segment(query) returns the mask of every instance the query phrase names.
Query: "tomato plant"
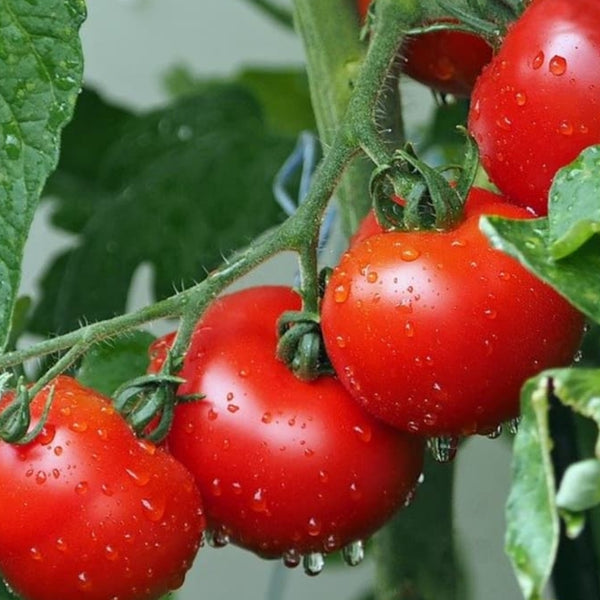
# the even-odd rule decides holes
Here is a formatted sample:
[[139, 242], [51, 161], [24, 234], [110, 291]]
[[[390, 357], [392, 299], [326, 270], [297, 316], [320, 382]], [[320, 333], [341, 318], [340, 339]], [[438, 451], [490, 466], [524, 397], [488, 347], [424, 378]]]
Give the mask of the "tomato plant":
[[526, 210], [506, 204], [501, 197], [474, 187], [469, 194], [464, 222], [451, 231], [390, 232], [374, 235], [352, 245], [333, 272], [322, 302], [322, 325], [327, 351], [341, 381], [367, 411], [402, 430], [426, 435], [490, 433], [502, 422], [518, 416], [520, 386], [540, 369], [570, 363], [580, 342], [583, 322], [581, 315], [549, 287], [528, 273], [513, 259], [491, 248], [478, 226], [481, 214], [493, 214], [522, 219], [528, 217]]
[[[419, 439], [395, 431], [370, 417], [354, 402], [335, 378], [326, 375], [312, 382], [299, 381], [275, 356], [277, 318], [285, 311], [300, 309], [300, 298], [288, 288], [281, 287], [257, 287], [223, 297], [211, 306], [198, 324], [180, 375], [187, 381], [178, 390], [183, 394], [203, 392], [204, 400], [179, 404], [167, 443], [172, 454], [192, 471], [203, 495], [208, 525], [216, 534], [266, 557], [284, 556], [289, 561], [307, 553], [330, 552], [369, 536], [411, 497], [422, 469], [423, 445]], [[159, 367], [168, 341], [162, 340], [154, 350], [153, 369]]]
[[468, 128], [479, 145], [482, 163], [492, 180], [506, 196], [519, 205], [531, 208], [536, 214], [543, 215], [547, 213], [549, 187], [557, 170], [574, 160], [583, 149], [600, 141], [600, 102], [598, 94], [600, 78], [596, 67], [600, 58], [600, 6], [593, 0], [545, 0], [532, 3], [510, 28], [497, 54], [481, 75], [473, 92]]
[[[34, 423], [40, 418], [50, 389], [54, 389], [51, 409], [41, 433], [26, 445], [16, 445], [0, 442], [0, 507], [3, 516], [0, 526], [0, 570], [13, 589], [26, 600], [75, 599], [106, 600], [111, 597], [126, 600], [156, 599], [181, 585], [198, 549], [204, 526], [201, 498], [189, 472], [166, 452], [150, 443], [136, 438], [106, 398], [63, 375], [55, 380], [34, 398], [31, 408]], [[3, 401], [5, 406], [10, 396], [6, 395]]]
[[[470, 95], [475, 82], [485, 65], [489, 63], [492, 57], [492, 47], [481, 37], [469, 32], [454, 30], [438, 30], [410, 36], [404, 41], [400, 54], [402, 58], [403, 72], [414, 80], [442, 93], [468, 97]], [[371, 0], [357, 0], [357, 6], [361, 19], [365, 20]], [[436, 23], [446, 22], [457, 23], [454, 19], [437, 19]]]

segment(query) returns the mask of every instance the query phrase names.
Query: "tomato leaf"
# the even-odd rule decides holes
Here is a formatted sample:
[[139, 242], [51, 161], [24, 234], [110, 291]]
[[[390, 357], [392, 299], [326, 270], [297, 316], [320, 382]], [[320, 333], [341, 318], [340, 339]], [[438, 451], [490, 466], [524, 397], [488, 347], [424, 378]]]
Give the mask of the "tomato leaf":
[[[273, 177], [293, 148], [296, 139], [271, 133], [267, 128], [261, 108], [253, 96], [240, 86], [212, 84], [198, 94], [181, 98], [171, 106], [134, 118], [123, 117], [123, 126], [108, 148], [101, 145], [96, 179], [91, 173], [81, 177], [72, 164], [60, 165], [75, 186], [71, 191], [60, 190], [60, 204], [54, 222], [71, 230], [75, 220], [67, 218], [74, 191], [79, 187], [80, 197], [92, 188], [96, 190], [93, 206], [82, 210], [76, 220], [83, 227], [78, 245], [57, 259], [43, 279], [44, 295], [34, 314], [30, 329], [41, 333], [65, 331], [76, 327], [80, 319], [96, 320], [123, 313], [132, 276], [141, 263], [150, 263], [154, 268], [153, 292], [159, 299], [200, 280], [234, 249], [246, 245], [253, 237], [284, 219], [283, 211], [275, 203], [271, 189]], [[97, 126], [103, 128], [105, 118]]]
[[551, 255], [555, 259], [560, 259], [573, 253], [596, 233], [600, 232], [600, 204], [597, 199], [600, 192], [600, 178], [598, 174], [600, 167], [600, 146], [593, 146], [583, 151], [575, 161], [558, 172], [550, 190], [549, 203], [549, 239]]
[[94, 347], [85, 355], [76, 378], [84, 385], [109, 396], [122, 384], [145, 373], [149, 363], [148, 348], [154, 338], [151, 334], [141, 331], [136, 331]]
[[554, 473], [550, 457], [551, 443], [548, 421], [548, 392], [549, 378], [544, 375], [527, 382], [522, 391], [521, 400], [522, 419], [519, 431], [515, 438], [512, 468], [512, 484], [507, 503], [506, 514], [507, 520], [506, 551], [512, 563], [521, 589], [526, 600], [539, 599], [550, 575], [558, 547], [559, 527], [555, 497]]
[[[565, 473], [561, 482], [557, 496], [557, 504], [561, 511], [565, 511], [569, 517], [574, 513], [581, 513], [596, 506], [600, 505], [600, 461], [596, 459], [585, 459], [570, 466]], [[574, 523], [570, 520], [572, 533], [578, 533], [582, 524], [578, 518]]]
[[555, 260], [551, 257], [547, 218], [524, 220], [510, 220], [497, 217], [483, 217], [480, 226], [494, 247], [503, 251], [516, 258], [530, 271], [549, 284], [572, 303], [576, 307], [596, 322], [600, 322], [600, 279], [596, 276], [600, 271], [600, 237], [594, 237], [572, 254], [560, 260]]
[[82, 0], [48, 0], [39, 4], [24, 0], [5, 0], [0, 14], [0, 168], [0, 349], [4, 348], [8, 339], [11, 319], [20, 281], [20, 267], [25, 243], [44, 182], [57, 163], [60, 131], [70, 118], [80, 89], [82, 73], [82, 56], [78, 32], [85, 15], [85, 6]]

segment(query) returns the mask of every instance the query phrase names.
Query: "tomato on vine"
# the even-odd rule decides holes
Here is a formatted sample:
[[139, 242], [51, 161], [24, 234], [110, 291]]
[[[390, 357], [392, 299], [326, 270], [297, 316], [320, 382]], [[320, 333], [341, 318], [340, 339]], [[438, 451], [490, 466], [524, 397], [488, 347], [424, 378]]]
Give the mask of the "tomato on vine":
[[[467, 97], [471, 94], [474, 83], [484, 67], [491, 61], [493, 52], [492, 48], [482, 37], [469, 32], [454, 30], [438, 30], [410, 36], [405, 40], [400, 53], [405, 74], [415, 80], [439, 92]], [[357, 0], [357, 8], [361, 19], [365, 21], [371, 0]], [[437, 23], [447, 22], [456, 23], [454, 19], [437, 19]]]
[[558, 169], [570, 163], [586, 147], [600, 142], [600, 16], [600, 4], [594, 0], [540, 0], [532, 3], [510, 28], [498, 53], [479, 78], [473, 92], [468, 128], [479, 145], [482, 163], [491, 179], [511, 201], [532, 209], [538, 216], [547, 214], [548, 194], [552, 180]]
[[[545, 368], [569, 363], [579, 346], [584, 318], [559, 295], [528, 272], [511, 257], [493, 249], [479, 229], [479, 217], [485, 213], [514, 218], [527, 218], [528, 212], [483, 189], [472, 188], [468, 198], [464, 219], [456, 228], [445, 232], [429, 231], [387, 232], [356, 240], [333, 271], [322, 301], [322, 329], [327, 351], [340, 380], [359, 403], [373, 415], [402, 430], [430, 436], [461, 435], [492, 432], [498, 425], [519, 415], [519, 389], [526, 379]], [[368, 227], [373, 231], [373, 216]]]
[[[179, 394], [204, 393], [203, 400], [178, 404], [167, 444], [172, 454], [193, 472], [204, 499], [207, 522], [217, 543], [229, 540], [264, 557], [282, 557], [290, 565], [296, 564], [301, 555], [330, 552], [369, 536], [411, 497], [422, 469], [423, 441], [388, 427], [363, 411], [334, 377], [325, 375], [311, 382], [298, 380], [275, 355], [277, 341], [276, 322], [283, 312], [300, 309], [300, 297], [286, 287], [256, 287], [222, 297], [209, 308], [197, 325], [180, 374], [187, 382], [180, 386]], [[160, 367], [173, 336], [158, 341], [152, 352], [152, 371]]]
[[[190, 473], [164, 450], [135, 437], [108, 399], [66, 376], [61, 376], [44, 388], [33, 400], [31, 407], [33, 424], [40, 420], [50, 389], [54, 389], [49, 415], [40, 433], [31, 442], [21, 445], [0, 442], [0, 573], [23, 600], [108, 600], [154, 600], [180, 586], [198, 550], [204, 526], [201, 497]], [[6, 395], [1, 403], [6, 406], [11, 395]]]

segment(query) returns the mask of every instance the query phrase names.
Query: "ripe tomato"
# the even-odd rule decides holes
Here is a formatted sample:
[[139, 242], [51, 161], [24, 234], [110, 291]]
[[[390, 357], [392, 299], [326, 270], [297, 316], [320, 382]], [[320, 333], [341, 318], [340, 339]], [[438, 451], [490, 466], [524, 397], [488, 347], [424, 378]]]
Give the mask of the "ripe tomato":
[[490, 432], [503, 421], [516, 417], [519, 409], [519, 391], [523, 381], [544, 368], [569, 363], [579, 344], [584, 320], [563, 298], [528, 272], [512, 258], [492, 248], [477, 226], [481, 213], [526, 219], [528, 211], [507, 203], [493, 193], [475, 187], [470, 192], [464, 221], [452, 231], [380, 233], [353, 244], [333, 272], [322, 302], [322, 327], [327, 351], [340, 380], [367, 411], [400, 429], [427, 435], [463, 435]]
[[553, 178], [558, 169], [571, 162], [587, 146], [600, 142], [600, 4], [595, 0], [540, 0], [531, 4], [509, 30], [498, 53], [479, 78], [473, 93], [468, 125], [479, 146], [483, 165], [492, 180], [511, 201], [534, 210], [539, 215], [547, 214], [547, 196]]
[[[404, 73], [415, 80], [439, 92], [468, 97], [471, 93], [474, 83], [484, 67], [492, 58], [492, 48], [483, 38], [467, 32], [446, 30], [431, 32], [409, 37], [404, 42], [401, 52]], [[360, 17], [364, 22], [371, 0], [357, 0], [357, 6]], [[439, 19], [438, 22], [457, 22], [452, 19]]]
[[[30, 600], [109, 600], [153, 600], [181, 585], [198, 549], [204, 525], [200, 495], [189, 472], [165, 451], [135, 437], [108, 400], [69, 377], [63, 376], [53, 381], [55, 393], [47, 422], [39, 435], [30, 444], [19, 446], [0, 442], [0, 572], [22, 598]], [[49, 390], [48, 386], [32, 400], [33, 423], [40, 418]]]
[[[214, 302], [198, 324], [180, 375], [187, 381], [180, 388], [180, 394], [204, 393], [204, 400], [178, 405], [168, 441], [169, 451], [193, 472], [204, 499], [208, 525], [215, 533], [265, 557], [283, 556], [291, 560], [301, 554], [332, 551], [372, 534], [411, 496], [422, 468], [423, 444], [419, 438], [400, 433], [368, 416], [352, 399], [336, 379], [327, 375], [309, 383], [298, 379], [275, 356], [277, 319], [284, 311], [300, 309], [300, 298], [285, 287], [257, 287], [226, 296]], [[164, 357], [168, 338], [155, 347], [151, 369], [156, 369]]]

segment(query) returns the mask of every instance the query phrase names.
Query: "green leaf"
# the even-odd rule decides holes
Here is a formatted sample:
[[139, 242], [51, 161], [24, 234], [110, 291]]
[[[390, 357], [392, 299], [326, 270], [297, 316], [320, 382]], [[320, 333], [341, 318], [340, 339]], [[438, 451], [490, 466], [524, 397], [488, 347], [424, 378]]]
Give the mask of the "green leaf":
[[552, 258], [549, 244], [548, 219], [510, 220], [497, 217], [482, 217], [480, 225], [482, 230], [488, 237], [492, 245], [517, 259], [529, 270], [550, 285], [566, 298], [577, 308], [596, 322], [600, 322], [600, 255], [600, 237], [594, 237], [572, 254], [558, 261]]
[[88, 352], [83, 360], [76, 378], [84, 385], [92, 388], [110, 397], [120, 385], [146, 372], [149, 363], [148, 348], [154, 339], [151, 334], [141, 331], [137, 331], [104, 343], [93, 348]]
[[5, 582], [0, 578], [0, 600], [19, 600], [19, 597], [15, 595]]
[[[123, 313], [132, 277], [139, 264], [150, 263], [153, 268], [153, 290], [157, 298], [163, 298], [200, 280], [233, 250], [248, 244], [255, 236], [283, 220], [284, 213], [274, 200], [271, 187], [274, 176], [293, 148], [296, 139], [271, 133], [266, 126], [260, 106], [246, 90], [234, 85], [212, 85], [200, 94], [183, 98], [171, 106], [127, 121], [118, 137], [103, 154], [97, 180], [90, 179], [99, 191], [93, 209], [83, 228], [78, 245], [52, 265], [44, 278], [43, 301], [37, 306], [30, 328], [38, 333], [61, 332], [75, 328], [81, 319], [96, 320]], [[73, 203], [71, 194], [59, 203], [59, 216]], [[87, 178], [81, 188], [81, 195], [88, 191]], [[62, 224], [67, 217], [61, 216], [56, 221]]]
[[587, 459], [578, 462], [570, 466], [566, 471], [560, 485], [557, 496], [557, 504], [559, 508], [567, 510], [571, 512], [581, 512], [592, 508], [600, 503], [600, 461], [596, 459]]
[[573, 253], [596, 233], [600, 232], [600, 203], [598, 199], [600, 195], [600, 146], [592, 146], [583, 151], [575, 161], [558, 172], [550, 190], [549, 203], [549, 236], [550, 250], [553, 258], [560, 259]]
[[10, 323], [20, 281], [20, 267], [24, 246], [36, 206], [45, 181], [57, 163], [60, 131], [70, 118], [81, 85], [82, 71], [82, 56], [78, 31], [85, 16], [84, 0], [46, 0], [39, 2], [24, 0], [4, 0], [0, 10], [0, 149], [0, 348], [4, 348], [8, 340]]
[[545, 375], [527, 382], [522, 390], [521, 399], [522, 421], [514, 442], [514, 453], [512, 465], [512, 482], [506, 509], [507, 526], [506, 539], [506, 551], [512, 563], [521, 589], [526, 600], [539, 599], [551, 573], [558, 546], [559, 534], [559, 523], [555, 499], [555, 486], [554, 473], [550, 457], [551, 443], [548, 421], [548, 395], [549, 377]]

